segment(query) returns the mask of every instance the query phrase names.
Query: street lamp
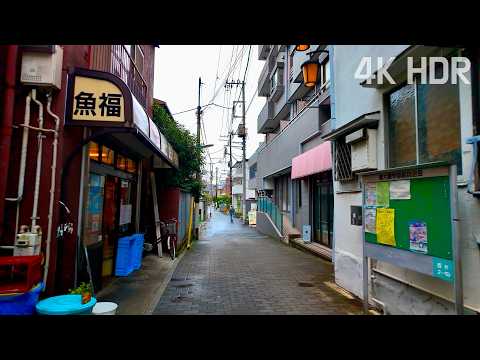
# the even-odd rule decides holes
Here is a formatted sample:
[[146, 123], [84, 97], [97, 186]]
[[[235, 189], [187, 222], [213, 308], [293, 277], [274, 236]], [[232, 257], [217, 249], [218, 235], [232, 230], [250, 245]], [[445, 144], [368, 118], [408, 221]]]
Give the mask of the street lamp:
[[296, 45], [295, 48], [296, 51], [302, 52], [308, 50], [310, 47], [310, 45]]
[[317, 50], [306, 53], [310, 56], [310, 59], [304, 62], [301, 66], [302, 71], [303, 75], [304, 85], [308, 87], [314, 87], [318, 82], [318, 76], [320, 64], [318, 61], [313, 59], [313, 55], [317, 53], [325, 53], [329, 54], [327, 50]]

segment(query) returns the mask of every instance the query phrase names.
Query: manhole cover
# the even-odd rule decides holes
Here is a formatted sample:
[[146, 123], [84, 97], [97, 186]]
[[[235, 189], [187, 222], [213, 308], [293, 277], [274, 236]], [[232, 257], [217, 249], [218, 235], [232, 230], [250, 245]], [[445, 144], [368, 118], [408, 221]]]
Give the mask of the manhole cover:
[[303, 287], [312, 287], [315, 286], [311, 283], [307, 282], [300, 282], [299, 281], [298, 286]]

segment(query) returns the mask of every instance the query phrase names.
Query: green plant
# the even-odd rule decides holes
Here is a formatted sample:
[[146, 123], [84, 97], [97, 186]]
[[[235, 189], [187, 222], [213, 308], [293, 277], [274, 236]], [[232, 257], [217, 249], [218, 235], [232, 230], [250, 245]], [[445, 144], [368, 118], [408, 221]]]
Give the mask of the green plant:
[[204, 164], [203, 149], [198, 146], [196, 137], [192, 134], [183, 126], [175, 121], [161, 104], [153, 103], [153, 121], [159, 128], [159, 129], [178, 154], [179, 162], [179, 167], [178, 171], [172, 172], [165, 180], [167, 186], [179, 187], [185, 191], [192, 193], [197, 199], [201, 196], [202, 186], [201, 181], [195, 178], [195, 174], [200, 171]]
[[89, 283], [82, 282], [77, 288], [73, 289], [69, 289], [69, 294], [81, 294], [79, 295], [86, 293], [92, 294], [93, 292], [93, 290], [91, 284]]

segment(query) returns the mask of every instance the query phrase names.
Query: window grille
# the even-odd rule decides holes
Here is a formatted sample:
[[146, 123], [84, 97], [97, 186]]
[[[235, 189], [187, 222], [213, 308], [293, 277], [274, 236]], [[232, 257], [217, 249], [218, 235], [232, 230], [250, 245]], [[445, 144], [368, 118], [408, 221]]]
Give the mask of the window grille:
[[352, 171], [351, 160], [351, 149], [350, 145], [345, 143], [345, 139], [344, 137], [335, 141], [335, 181], [350, 181], [355, 179], [354, 175]]

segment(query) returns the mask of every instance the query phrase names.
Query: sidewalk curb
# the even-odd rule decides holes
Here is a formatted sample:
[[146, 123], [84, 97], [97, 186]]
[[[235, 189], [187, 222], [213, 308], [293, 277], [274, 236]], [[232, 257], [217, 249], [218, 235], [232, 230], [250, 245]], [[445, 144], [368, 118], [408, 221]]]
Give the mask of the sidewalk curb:
[[154, 310], [170, 281], [176, 268], [183, 257], [188, 250], [185, 249], [175, 260], [175, 263], [169, 271], [167, 275], [163, 281], [160, 285], [149, 305], [144, 312], [143, 315], [152, 315], [152, 314]]

